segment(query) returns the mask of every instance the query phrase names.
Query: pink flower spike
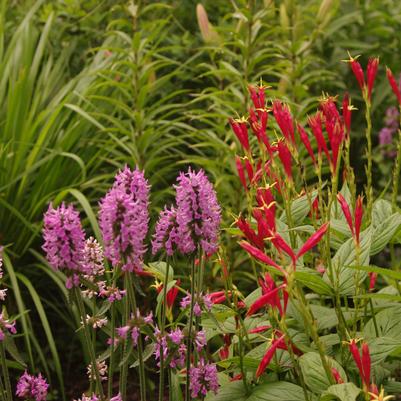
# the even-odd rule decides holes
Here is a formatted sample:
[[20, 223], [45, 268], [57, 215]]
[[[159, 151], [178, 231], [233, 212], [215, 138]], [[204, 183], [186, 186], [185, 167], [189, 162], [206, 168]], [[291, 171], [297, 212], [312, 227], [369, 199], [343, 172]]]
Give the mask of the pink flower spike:
[[362, 222], [363, 212], [363, 198], [359, 195], [356, 201], [355, 214], [354, 219], [355, 217], [355, 232], [356, 240], [359, 245], [360, 241], [360, 231]]
[[392, 71], [388, 68], [386, 68], [386, 74], [389, 82], [394, 94], [396, 95], [398, 102], [401, 108], [401, 92], [399, 87], [393, 75]]
[[274, 339], [272, 342], [270, 347], [265, 354], [262, 359], [257, 369], [256, 374], [256, 378], [260, 377], [267, 367], [271, 361], [274, 355], [276, 350], [284, 338], [284, 335], [278, 339]]
[[337, 198], [340, 204], [345, 217], [351, 232], [354, 237], [355, 234], [352, 218], [351, 212], [349, 206], [341, 193], [337, 193]]
[[367, 69], [367, 79], [368, 97], [369, 101], [370, 101], [374, 83], [377, 73], [379, 62], [379, 58], [370, 58], [368, 62]]
[[297, 254], [296, 257], [297, 259], [307, 252], [319, 243], [322, 238], [326, 232], [329, 226], [329, 223], [327, 222], [318, 229], [304, 244], [300, 249]]
[[259, 249], [253, 246], [252, 245], [245, 241], [240, 241], [238, 244], [252, 256], [261, 262], [276, 268], [277, 269], [281, 272], [284, 273], [283, 269], [276, 263]]

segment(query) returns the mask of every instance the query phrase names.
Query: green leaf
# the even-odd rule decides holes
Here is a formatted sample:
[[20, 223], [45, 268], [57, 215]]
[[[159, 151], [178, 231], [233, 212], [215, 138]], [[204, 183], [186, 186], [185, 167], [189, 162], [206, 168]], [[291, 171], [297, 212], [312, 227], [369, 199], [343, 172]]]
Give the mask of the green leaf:
[[210, 393], [206, 396], [205, 401], [285, 401], [305, 401], [302, 388], [292, 383], [283, 381], [261, 384], [252, 389], [251, 393], [248, 396], [241, 381], [231, 382], [220, 387], [218, 394], [215, 395]]
[[384, 220], [381, 221], [375, 228], [373, 232], [370, 253], [370, 255], [375, 255], [385, 248], [385, 246], [389, 243], [393, 236], [401, 225], [401, 213], [394, 213]]
[[327, 295], [329, 296], [333, 294], [333, 292], [329, 284], [328, 284], [319, 276], [314, 272], [313, 273], [302, 271], [297, 271], [295, 274], [296, 280], [313, 291], [320, 295]]
[[[395, 307], [387, 308], [379, 312], [375, 315], [375, 319], [379, 332], [379, 336], [386, 337], [390, 338], [397, 341], [401, 341], [401, 307]], [[370, 319], [365, 326], [363, 331], [364, 337], [369, 338], [376, 338], [377, 336], [375, 332], [375, 323], [373, 319]]]
[[341, 383], [343, 384], [338, 384], [330, 386], [322, 395], [319, 401], [329, 401], [333, 400], [348, 401], [355, 401], [358, 396], [362, 390], [356, 387], [354, 383]]
[[[306, 384], [312, 391], [316, 393], [320, 393], [328, 389], [331, 384], [327, 376], [322, 363], [320, 356], [317, 352], [309, 352], [299, 357], [299, 362], [304, 378]], [[338, 371], [344, 382], [348, 381], [346, 375], [340, 364], [339, 364], [333, 359], [329, 357], [325, 357], [330, 367], [334, 367]]]
[[[294, 200], [291, 204], [291, 216], [294, 224], [296, 225], [301, 224], [310, 211], [310, 202], [307, 195], [305, 194]], [[314, 190], [310, 196], [312, 203], [317, 195], [317, 190]], [[285, 224], [288, 220], [284, 211], [280, 218]]]

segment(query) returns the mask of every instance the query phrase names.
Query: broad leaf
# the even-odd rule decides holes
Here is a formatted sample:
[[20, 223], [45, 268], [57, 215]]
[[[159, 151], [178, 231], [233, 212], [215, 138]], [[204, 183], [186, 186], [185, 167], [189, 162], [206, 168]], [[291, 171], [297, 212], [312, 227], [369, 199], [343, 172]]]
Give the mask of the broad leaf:
[[[310, 352], [301, 356], [299, 359], [300, 366], [303, 374], [306, 385], [315, 393], [320, 393], [328, 389], [331, 384], [324, 369], [320, 356], [317, 352]], [[346, 382], [347, 378], [345, 373], [342, 367], [333, 359], [329, 357], [325, 357], [331, 369], [333, 367], [338, 371], [344, 382]]]
[[355, 401], [358, 396], [362, 390], [356, 387], [354, 383], [341, 383], [343, 384], [338, 384], [330, 386], [321, 396], [320, 401], [329, 401], [333, 400], [348, 401]]

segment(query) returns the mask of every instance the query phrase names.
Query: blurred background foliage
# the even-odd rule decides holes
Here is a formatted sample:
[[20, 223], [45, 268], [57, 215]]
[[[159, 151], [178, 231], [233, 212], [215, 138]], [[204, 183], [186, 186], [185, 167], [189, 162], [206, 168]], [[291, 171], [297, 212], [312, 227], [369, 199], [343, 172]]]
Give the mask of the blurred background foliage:
[[[10, 259], [6, 266], [6, 279], [14, 290], [8, 301], [8, 310], [22, 314], [20, 320], [27, 332], [20, 357], [30, 364], [40, 365], [54, 379], [53, 386], [62, 390], [62, 371], [67, 382], [75, 380], [74, 352], [65, 353], [65, 349], [79, 350], [79, 344], [66, 338], [66, 344], [55, 345], [53, 338], [61, 328], [73, 332], [75, 318], [59, 276], [50, 270], [40, 257], [42, 215], [49, 202], [66, 200], [75, 202], [81, 210], [89, 232], [96, 232], [95, 217], [99, 200], [107, 190], [117, 170], [126, 164], [143, 168], [153, 187], [152, 198], [153, 225], [157, 213], [170, 198], [172, 185], [180, 168], [189, 163], [204, 168], [215, 183], [224, 212], [224, 227], [229, 227], [244, 205], [233, 159], [238, 147], [228, 125], [228, 118], [247, 111], [248, 104], [247, 85], [262, 83], [270, 87], [268, 97], [277, 97], [289, 102], [295, 116], [303, 122], [315, 108], [322, 91], [334, 95], [349, 91], [355, 107], [362, 107], [359, 89], [344, 59], [360, 54], [364, 66], [369, 56], [379, 56], [381, 63], [376, 85], [373, 106], [374, 120], [375, 170], [379, 191], [386, 187], [391, 162], [378, 145], [377, 134], [383, 124], [386, 108], [394, 104], [384, 73], [385, 64], [398, 74], [401, 70], [401, 2], [397, 0], [240, 0], [224, 1], [166, 0], [162, 1], [90, 0], [3, 0], [0, 6], [0, 242], [5, 245]], [[355, 138], [352, 157], [360, 186], [364, 181], [362, 145], [364, 140], [364, 118], [355, 113], [352, 134]], [[225, 240], [227, 255], [233, 262], [235, 278], [245, 284], [250, 278], [246, 269], [234, 269], [242, 263], [240, 255], [235, 257], [236, 245], [227, 233]], [[219, 267], [216, 263], [209, 278], [216, 276]]]

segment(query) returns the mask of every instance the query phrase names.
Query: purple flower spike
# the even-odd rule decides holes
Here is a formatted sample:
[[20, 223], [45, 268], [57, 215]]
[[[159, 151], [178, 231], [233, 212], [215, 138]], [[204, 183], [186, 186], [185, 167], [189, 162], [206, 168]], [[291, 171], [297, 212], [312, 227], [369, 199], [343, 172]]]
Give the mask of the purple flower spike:
[[201, 246], [206, 255], [211, 255], [217, 250], [218, 244], [218, 237], [221, 215], [220, 207], [218, 203], [216, 194], [212, 185], [209, 181], [203, 170], [196, 173], [189, 168], [187, 173], [181, 173], [178, 179], [179, 184], [175, 186], [176, 190], [177, 215], [176, 219], [177, 223], [177, 246], [180, 252], [184, 254], [193, 253], [196, 249], [198, 244]]
[[156, 225], [155, 232], [152, 242], [152, 253], [155, 254], [163, 248], [164, 248], [168, 256], [171, 256], [174, 252], [177, 241], [176, 209], [172, 206], [169, 210], [166, 206], [160, 213], [159, 219]]
[[78, 212], [74, 210], [73, 206], [63, 204], [55, 209], [50, 205], [44, 216], [44, 225], [43, 230], [44, 244], [42, 248], [46, 253], [47, 259], [50, 265], [57, 270], [65, 269], [75, 271], [81, 271], [81, 266], [82, 254], [85, 244], [85, 235], [81, 225]]
[[196, 398], [199, 396], [207, 396], [208, 391], [212, 391], [216, 394], [219, 387], [217, 375], [217, 369], [215, 364], [205, 364], [204, 360], [201, 359], [197, 367], [192, 367], [190, 370], [190, 383], [191, 397]]
[[114, 267], [121, 265], [123, 271], [129, 271], [142, 270], [142, 264], [143, 256], [146, 251], [144, 241], [148, 231], [149, 213], [148, 214], [149, 194], [149, 185], [143, 174], [140, 170], [131, 171], [127, 166], [116, 176], [114, 185], [101, 202], [99, 215], [100, 219], [100, 225], [105, 245], [105, 254], [111, 261]]
[[27, 399], [31, 399], [37, 401], [45, 401], [47, 396], [48, 388], [49, 386], [45, 378], [44, 379], [40, 373], [37, 377], [30, 375], [25, 371], [18, 381], [16, 391], [16, 395], [21, 398]]

